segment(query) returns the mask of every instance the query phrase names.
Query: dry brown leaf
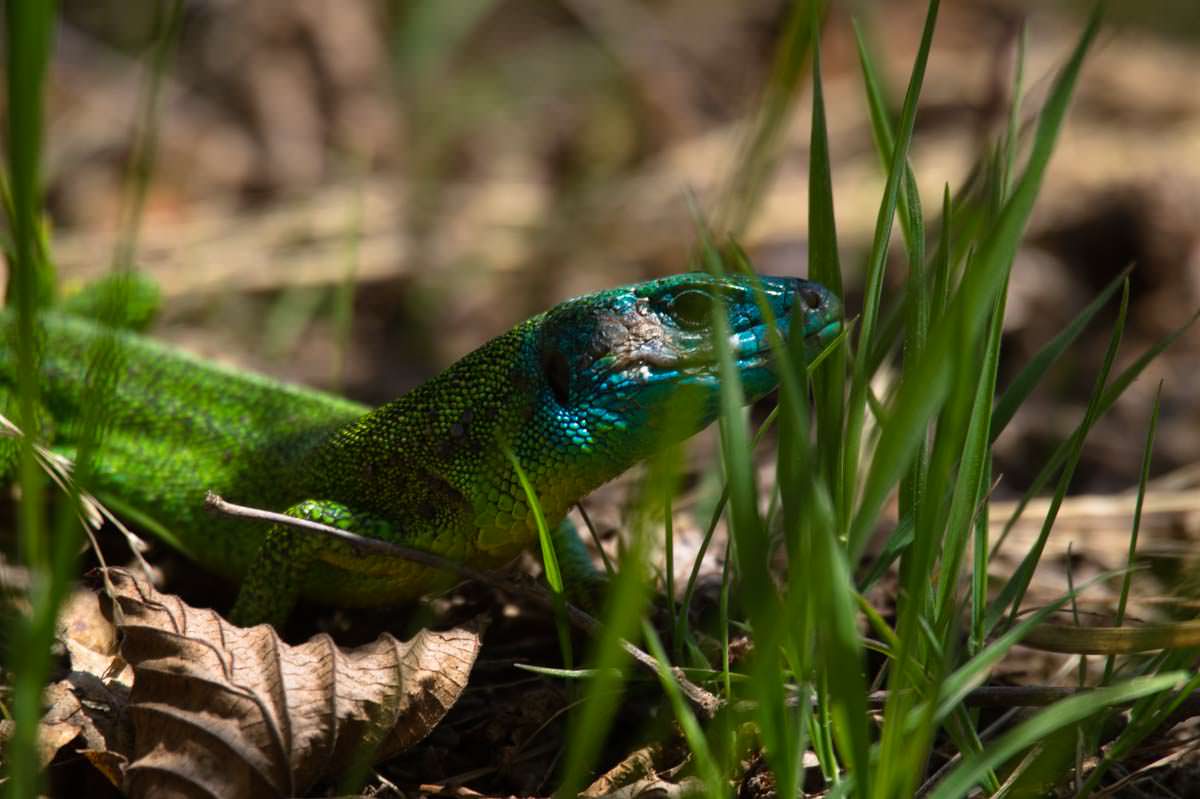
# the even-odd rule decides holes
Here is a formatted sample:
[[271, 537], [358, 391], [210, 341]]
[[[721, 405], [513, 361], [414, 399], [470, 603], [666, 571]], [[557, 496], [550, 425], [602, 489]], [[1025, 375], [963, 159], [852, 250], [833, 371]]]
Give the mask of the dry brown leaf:
[[664, 747], [660, 744], [653, 744], [633, 751], [597, 779], [579, 795], [584, 799], [599, 799], [634, 784], [643, 782], [649, 778], [658, 779], [657, 772], [664, 769]]
[[47, 766], [64, 746], [79, 740], [89, 749], [106, 752], [112, 750], [118, 759], [127, 736], [122, 735], [121, 724], [133, 675], [116, 652], [115, 632], [100, 612], [97, 597], [91, 591], [79, 590], [67, 599], [59, 619], [58, 636], [70, 655], [71, 669], [66, 678], [47, 686], [43, 694], [43, 701], [47, 709], [39, 724], [39, 757], [43, 766]]
[[44, 699], [50, 707], [39, 726], [39, 740], [38, 747], [40, 761], [43, 767], [47, 766], [61, 748], [83, 733], [86, 722], [80, 702], [72, 692], [66, 681], [61, 681], [48, 687], [44, 693]]
[[120, 753], [108, 750], [83, 749], [78, 752], [89, 761], [91, 765], [112, 783], [118, 790], [123, 783], [124, 773], [128, 760]]
[[704, 782], [698, 777], [687, 777], [676, 784], [656, 778], [648, 777], [617, 788], [611, 792], [597, 796], [597, 799], [696, 799], [708, 795]]
[[92, 675], [108, 684], [123, 686], [126, 692], [133, 684], [133, 671], [119, 654], [116, 629], [110, 619], [106, 618], [100, 606], [99, 596], [93, 590], [81, 589], [72, 593], [65, 603], [60, 613], [57, 628], [57, 637], [66, 648], [70, 659], [71, 671]]
[[[38, 736], [38, 750], [39, 762], [43, 768], [47, 767], [64, 747], [77, 740], [83, 740], [89, 747], [98, 742], [103, 746], [104, 740], [92, 717], [93, 710], [86, 692], [77, 692], [70, 678], [49, 685], [42, 694], [47, 710], [39, 723]], [[15, 731], [15, 723], [9, 720], [0, 721], [0, 749], [5, 748]]]
[[110, 570], [120, 612], [117, 623], [122, 636], [121, 653], [136, 672], [128, 710], [135, 736], [124, 787], [130, 796], [294, 796], [325, 776], [335, 775], [356, 764], [386, 758], [424, 738], [456, 702], [466, 684], [480, 644], [480, 629], [458, 628], [444, 632], [423, 631], [406, 643], [385, 635], [365, 646], [342, 651], [324, 634], [298, 646], [287, 646], [267, 624], [247, 629], [234, 626], [212, 611], [192, 608], [174, 596], [160, 594], [143, 579], [125, 570]]
[[[121, 730], [121, 720], [124, 716], [128, 695], [128, 684], [121, 684], [119, 668], [113, 669], [114, 653], [103, 653], [103, 623], [94, 594], [88, 601], [88, 591], [79, 591], [67, 601], [59, 626], [59, 638], [71, 655], [71, 670], [67, 677], [47, 686], [41, 697], [47, 709], [38, 725], [38, 757], [45, 768], [64, 746], [80, 739], [88, 749], [102, 751], [115, 750], [117, 758], [126, 737]], [[5, 721], [6, 728], [0, 728], [0, 742], [8, 737], [11, 725]], [[83, 634], [79, 639], [71, 636], [76, 632]], [[92, 614], [94, 619], [83, 621]]]
[[132, 743], [127, 713], [134, 672], [119, 653], [116, 630], [101, 610], [99, 598], [93, 591], [81, 589], [74, 592], [65, 603], [58, 622], [58, 638], [65, 646], [70, 658], [71, 671], [61, 683], [78, 702], [82, 726], [81, 733], [87, 748], [81, 751], [119, 788], [121, 784], [120, 768], [126, 761]]

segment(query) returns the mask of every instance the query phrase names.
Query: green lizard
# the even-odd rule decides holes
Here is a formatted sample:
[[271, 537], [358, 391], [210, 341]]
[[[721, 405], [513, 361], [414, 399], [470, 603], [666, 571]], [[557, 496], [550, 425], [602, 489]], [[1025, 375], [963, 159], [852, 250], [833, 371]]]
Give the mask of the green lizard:
[[[361, 556], [340, 541], [288, 527], [218, 516], [204, 510], [205, 493], [429, 551], [479, 569], [503, 565], [537, 537], [533, 517], [506, 448], [526, 471], [549, 524], [558, 524], [577, 500], [669, 442], [695, 433], [716, 418], [719, 388], [711, 335], [713, 312], [725, 312], [746, 397], [760, 397], [775, 387], [767, 337], [769, 318], [786, 334], [797, 319], [807, 346], [814, 352], [840, 332], [839, 300], [818, 284], [787, 278], [753, 278], [689, 273], [573, 298], [516, 326], [395, 401], [374, 409], [337, 397], [204, 362], [131, 333], [115, 334], [120, 367], [89, 489], [117, 512], [126, 514], [208, 569], [243, 581], [231, 618], [239, 624], [285, 621], [299, 595], [338, 606], [375, 606], [409, 600], [449, 584], [447, 574], [403, 560]], [[41, 319], [42, 400], [51, 418], [55, 448], [69, 455], [79, 431], [89, 349], [103, 330], [90, 320], [49, 311]], [[11, 346], [0, 350], [0, 391], [12, 393], [14, 368]], [[755, 300], [757, 281], [770, 316]]]

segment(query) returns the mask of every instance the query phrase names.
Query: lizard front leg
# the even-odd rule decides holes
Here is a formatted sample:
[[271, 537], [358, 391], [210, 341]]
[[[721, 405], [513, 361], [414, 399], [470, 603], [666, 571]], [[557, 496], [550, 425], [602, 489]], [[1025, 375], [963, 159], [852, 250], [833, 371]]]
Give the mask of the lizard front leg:
[[[245, 573], [236, 602], [230, 613], [230, 620], [240, 626], [268, 623], [278, 627], [283, 625], [298, 599], [301, 588], [310, 571], [329, 555], [346, 549], [347, 545], [333, 538], [281, 524], [273, 524], [264, 537], [262, 545]], [[307, 500], [290, 507], [285, 514], [296, 518], [320, 523], [368, 537], [388, 539], [392, 524], [372, 514], [354, 510], [341, 503], [327, 500]]]
[[565, 518], [552, 530], [551, 538], [563, 577], [569, 600], [587, 610], [596, 611], [601, 608], [604, 591], [608, 588], [608, 575], [595, 567], [590, 551], [582, 539], [577, 528], [570, 518]]

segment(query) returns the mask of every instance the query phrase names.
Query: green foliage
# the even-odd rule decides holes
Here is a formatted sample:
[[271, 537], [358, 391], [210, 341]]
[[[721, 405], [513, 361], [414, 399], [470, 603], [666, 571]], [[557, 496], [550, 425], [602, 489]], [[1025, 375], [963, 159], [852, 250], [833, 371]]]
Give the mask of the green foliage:
[[1091, 692], [1062, 700], [1014, 728], [981, 753], [964, 759], [929, 795], [934, 799], [948, 799], [965, 795], [986, 772], [1034, 745], [1048, 738], [1055, 731], [1086, 719], [1105, 707], [1127, 702], [1143, 697], [1157, 695], [1183, 686], [1187, 676], [1185, 672], [1164, 672], [1153, 677], [1136, 678], [1115, 686], [1099, 688]]
[[[861, 30], [859, 52], [876, 145], [888, 174], [865, 274], [866, 294], [852, 353], [846, 336], [833, 343], [815, 367], [781, 341], [772, 342], [782, 364], [778, 406], [754, 438], [750, 436], [720, 314], [713, 344], [722, 364], [721, 456], [726, 483], [715, 510], [728, 520], [730, 588], [721, 615], [723, 641], [733, 624], [749, 631], [755, 652], [742, 666], [713, 673], [732, 707], [698, 741], [694, 718], [673, 699], [671, 703], [709, 794], [727, 794], [730, 783], [714, 787], [710, 757], [727, 778], [737, 775], [732, 727], [750, 720], [783, 795], [794, 795], [802, 772], [800, 754], [811, 747], [836, 796], [909, 797], [919, 790], [936, 736], [947, 735], [964, 754], [960, 763], [926, 788], [938, 796], [960, 796], [975, 786], [999, 790], [998, 768], [1020, 777], [1036, 758], [1018, 760], [1030, 747], [1113, 706], [1135, 701], [1146, 706], [1124, 746], [1149, 733], [1187, 688], [1183, 661], [1161, 659], [1138, 676], [1052, 705], [994, 742], [985, 742], [964, 702], [1014, 644], [1087, 585], [1000, 629], [999, 621], [1017, 610], [1042, 551], [1035, 547], [989, 608], [987, 499], [991, 488], [991, 444], [1034, 388], [1124, 284], [1121, 309], [1082, 424], [1047, 464], [1039, 489], [1057, 475], [1057, 487], [1040, 541], [1049, 534], [1091, 425], [1155, 355], [1182, 331], [1164, 338], [1113, 379], [1109, 375], [1121, 337], [1128, 294], [1124, 274], [1109, 285], [996, 396], [1008, 277], [1100, 15], [1094, 13], [1044, 100], [1024, 163], [1018, 163], [1019, 105], [1024, 64], [1024, 35], [1019, 48], [1012, 113], [1006, 130], [963, 187], [945, 190], [931, 247], [908, 153], [938, 8], [932, 1], [898, 121], [891, 118], [878, 72]], [[843, 286], [834, 215], [815, 9], [804, 42], [796, 38], [795, 18], [779, 39], [795, 50], [792, 65], [811, 52], [812, 103], [809, 175], [809, 276], [834, 288]], [[868, 714], [865, 648], [857, 623], [863, 609], [880, 641], [869, 646], [885, 655], [886, 700], [879, 723]], [[751, 453], [770, 424], [778, 422], [779, 450], [771, 513], [760, 514], [758, 476]], [[868, 607], [859, 594], [891, 565], [898, 566], [901, 584], [894, 627]], [[900, 524], [857, 586], [851, 574], [881, 522], [885, 500], [899, 492]], [[722, 248], [702, 222], [699, 261], [710, 271], [749, 269], [736, 243]], [[900, 293], [886, 297], [883, 278], [894, 217], [899, 220], [909, 274]], [[895, 339], [904, 343], [895, 392], [876, 402], [869, 389]], [[697, 651], [687, 621], [691, 583], [676, 619], [674, 658]], [[764, 97], [778, 104], [777, 86], [797, 84], [793, 72], [773, 76]], [[772, 575], [778, 548], [789, 565], [782, 583]], [[752, 147], [734, 174], [754, 172]], [[758, 123], [772, 124], [773, 115], [764, 110]], [[703, 548], [718, 525], [711, 519]], [[764, 130], [750, 141], [771, 141]]]

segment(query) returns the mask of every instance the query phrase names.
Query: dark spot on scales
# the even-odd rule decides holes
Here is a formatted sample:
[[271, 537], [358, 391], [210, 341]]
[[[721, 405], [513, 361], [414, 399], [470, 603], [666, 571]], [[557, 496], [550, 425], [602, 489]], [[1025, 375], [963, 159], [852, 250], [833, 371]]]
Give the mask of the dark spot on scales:
[[462, 438], [465, 433], [465, 428], [461, 423], [455, 422], [450, 426], [449, 431], [450, 435], [455, 438]]

